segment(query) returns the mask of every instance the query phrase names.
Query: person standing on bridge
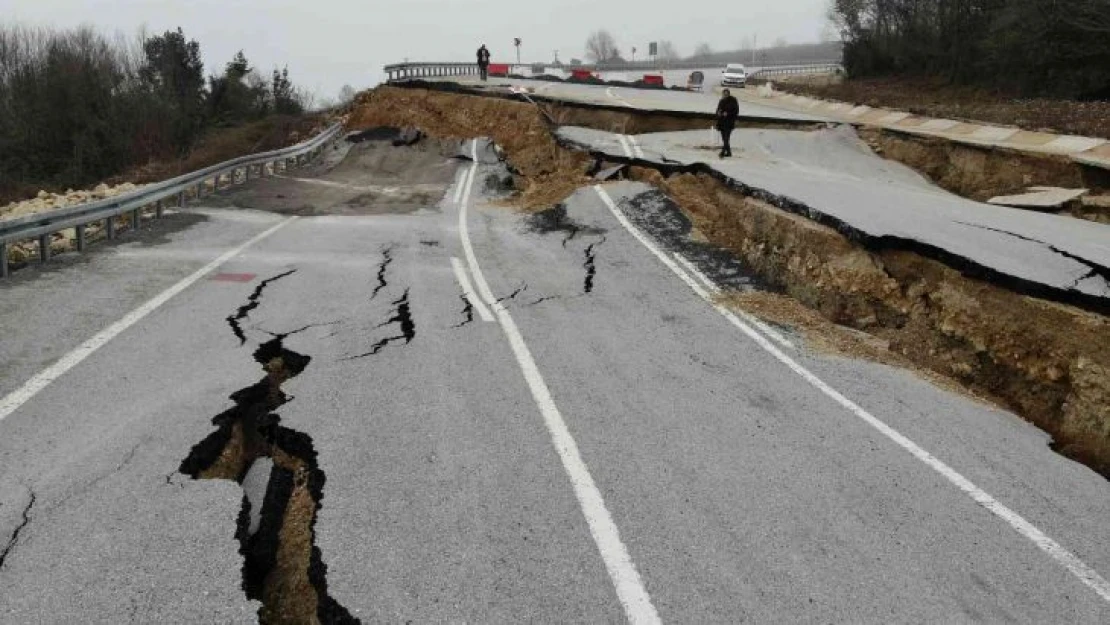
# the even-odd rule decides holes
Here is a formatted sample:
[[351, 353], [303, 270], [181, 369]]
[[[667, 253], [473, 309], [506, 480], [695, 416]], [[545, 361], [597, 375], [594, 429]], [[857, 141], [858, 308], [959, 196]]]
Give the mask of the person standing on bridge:
[[727, 88], [722, 91], [723, 96], [720, 101], [717, 108], [717, 129], [721, 134], [723, 145], [720, 157], [723, 158], [732, 156], [730, 141], [732, 133], [735, 127], [739, 114], [739, 105], [738, 101]]
[[480, 76], [482, 81], [488, 81], [488, 69], [491, 56], [485, 44], [482, 44], [477, 53], [477, 62], [479, 69]]

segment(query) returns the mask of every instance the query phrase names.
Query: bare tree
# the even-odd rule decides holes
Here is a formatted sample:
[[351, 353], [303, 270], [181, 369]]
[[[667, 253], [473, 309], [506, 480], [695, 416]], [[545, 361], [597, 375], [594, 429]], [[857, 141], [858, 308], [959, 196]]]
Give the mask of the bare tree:
[[703, 42], [703, 43], [698, 44], [694, 51], [693, 57], [700, 58], [712, 56], [714, 52], [713, 48], [707, 43]]
[[345, 84], [340, 90], [338, 96], [338, 104], [343, 105], [352, 102], [357, 94], [355, 90], [350, 84]]
[[620, 53], [613, 35], [605, 29], [596, 31], [589, 36], [586, 45], [587, 58], [597, 63], [602, 63], [616, 59], [620, 57]]
[[779, 37], [775, 39], [773, 46], [775, 48], [785, 48], [788, 44], [787, 40], [783, 37]]

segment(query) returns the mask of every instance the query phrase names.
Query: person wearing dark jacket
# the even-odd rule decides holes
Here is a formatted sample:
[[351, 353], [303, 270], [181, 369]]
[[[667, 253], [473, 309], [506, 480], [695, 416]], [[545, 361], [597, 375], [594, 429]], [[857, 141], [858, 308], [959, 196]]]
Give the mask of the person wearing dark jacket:
[[720, 155], [723, 158], [732, 156], [730, 143], [731, 135], [735, 127], [737, 119], [739, 115], [739, 104], [737, 99], [733, 97], [727, 88], [723, 92], [723, 96], [718, 105], [716, 116], [717, 116], [717, 128], [721, 134], [723, 142], [723, 146]]
[[477, 62], [481, 79], [484, 81], [488, 80], [488, 69], [491, 56], [485, 44], [484, 44], [477, 50]]

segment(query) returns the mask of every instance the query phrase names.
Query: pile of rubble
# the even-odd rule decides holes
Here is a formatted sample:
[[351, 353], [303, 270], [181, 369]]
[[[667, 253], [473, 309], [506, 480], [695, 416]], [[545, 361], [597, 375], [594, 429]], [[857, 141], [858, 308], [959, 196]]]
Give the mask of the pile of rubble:
[[63, 193], [52, 193], [45, 191], [40, 191], [35, 198], [19, 202], [14, 202], [0, 208], [0, 220], [12, 219], [28, 215], [46, 212], [80, 204], [116, 196], [137, 190], [145, 186], [128, 183], [112, 186], [103, 183], [91, 190], [68, 190]]

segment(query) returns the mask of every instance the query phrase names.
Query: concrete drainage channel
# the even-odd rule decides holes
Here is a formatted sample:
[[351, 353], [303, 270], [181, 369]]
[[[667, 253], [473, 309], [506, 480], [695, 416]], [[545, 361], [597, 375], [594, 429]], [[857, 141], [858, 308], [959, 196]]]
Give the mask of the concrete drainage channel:
[[[257, 348], [253, 355], [266, 374], [260, 381], [230, 395], [236, 405], [212, 419], [218, 429], [195, 446], [178, 470], [196, 480], [230, 480], [244, 488], [243, 504], [235, 532], [244, 561], [242, 586], [246, 597], [263, 603], [258, 614], [260, 622], [267, 625], [312, 623], [343, 624], [360, 622], [327, 593], [327, 568], [315, 543], [314, 527], [317, 513], [321, 506], [326, 477], [319, 465], [311, 436], [285, 427], [275, 411], [291, 400], [282, 390], [283, 383], [302, 374], [311, 363], [311, 357], [288, 350], [283, 342], [294, 333], [277, 335]], [[237, 339], [246, 344], [238, 324], [257, 306], [265, 286], [294, 272], [290, 271], [263, 282], [228, 323]]]
[[[849, 332], [861, 331], [883, 345], [890, 359], [939, 377], [1020, 414], [1055, 437], [1054, 449], [1110, 478], [1110, 320], [1105, 315], [1019, 293], [985, 280], [966, 277], [957, 269], [908, 249], [870, 249], [832, 228], [779, 208], [704, 174], [663, 171], [638, 162], [621, 173], [662, 191], [643, 195], [624, 208], [633, 221], [638, 214], [683, 215], [691, 225], [680, 241], [661, 241], [669, 250], [689, 257], [684, 246], [705, 243], [719, 251], [699, 256], [699, 268], [716, 278], [716, 271], [700, 262], [705, 259], [732, 274], [720, 287], [763, 287]], [[472, 95], [382, 87], [356, 101], [350, 122], [354, 128], [384, 125], [419, 127], [431, 137], [489, 136], [504, 148], [521, 193], [511, 202], [534, 215], [528, 218], [536, 230], [563, 231], [569, 241], [578, 234], [559, 212], [557, 204], [578, 189], [596, 183], [586, 172], [604, 169], [587, 156], [561, 147], [551, 133], [558, 111], [540, 112], [535, 105]], [[566, 120], [607, 130], [637, 113], [587, 110], [578, 107]], [[661, 212], [635, 203], [670, 204], [674, 209]], [[650, 130], [657, 121], [646, 120], [637, 129]], [[774, 311], [760, 311], [774, 323]]]

